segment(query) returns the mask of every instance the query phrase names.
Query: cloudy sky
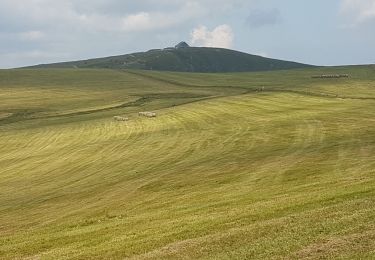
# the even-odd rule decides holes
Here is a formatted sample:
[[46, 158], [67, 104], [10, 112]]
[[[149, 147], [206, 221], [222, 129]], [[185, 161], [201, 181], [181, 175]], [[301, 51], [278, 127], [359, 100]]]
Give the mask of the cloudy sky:
[[317, 0], [311, 1], [289, 0], [124, 0], [0, 0], [0, 68], [7, 68], [35, 64], [107, 56], [172, 46], [181, 41], [185, 41], [194, 46], [211, 46], [228, 48], [269, 57], [291, 60], [319, 65], [329, 65], [375, 63], [375, 0]]

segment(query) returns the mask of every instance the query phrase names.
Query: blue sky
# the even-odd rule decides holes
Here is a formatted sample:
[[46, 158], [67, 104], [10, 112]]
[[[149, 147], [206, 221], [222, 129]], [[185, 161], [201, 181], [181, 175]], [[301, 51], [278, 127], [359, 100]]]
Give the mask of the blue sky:
[[375, 0], [316, 0], [312, 1], [290, 0], [199, 0], [63, 0], [0, 0], [0, 68], [6, 68], [43, 63], [55, 62], [122, 54], [174, 45], [183, 40], [194, 46], [209, 46], [230, 48], [254, 54], [320, 65], [364, 64], [375, 63]]

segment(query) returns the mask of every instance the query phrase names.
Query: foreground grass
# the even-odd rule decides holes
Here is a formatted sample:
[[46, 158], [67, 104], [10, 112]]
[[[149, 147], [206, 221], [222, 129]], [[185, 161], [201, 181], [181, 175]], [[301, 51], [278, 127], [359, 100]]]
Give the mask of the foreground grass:
[[[267, 74], [269, 82], [280, 90], [253, 91], [259, 87], [257, 74], [206, 75], [210, 83], [200, 75], [104, 71], [6, 71], [8, 80], [3, 82], [0, 129], [0, 257], [6, 259], [22, 258], [65, 259], [111, 258], [158, 259], [178, 258], [259, 259], [263, 258], [312, 259], [322, 258], [371, 259], [375, 254], [375, 200], [375, 132], [374, 85], [368, 84], [372, 79], [371, 68], [357, 68], [356, 75], [369, 71], [369, 75], [362, 78], [316, 83], [299, 74], [308, 75], [313, 71], [296, 72], [292, 91], [280, 72]], [[159, 110], [156, 119], [137, 118], [135, 112], [147, 109]], [[132, 118], [128, 123], [113, 122], [112, 115], [125, 114]], [[226, 86], [219, 78], [238, 77], [236, 86]], [[332, 89], [345, 92], [345, 97], [331, 96], [328, 92]], [[351, 90], [345, 87], [350, 84], [362, 87]], [[146, 97], [146, 102], [130, 103]], [[18, 81], [10, 74], [22, 76]], [[129, 102], [131, 106], [117, 106]], [[31, 113], [16, 114], [21, 110]], [[288, 73], [284, 77], [294, 77]]]

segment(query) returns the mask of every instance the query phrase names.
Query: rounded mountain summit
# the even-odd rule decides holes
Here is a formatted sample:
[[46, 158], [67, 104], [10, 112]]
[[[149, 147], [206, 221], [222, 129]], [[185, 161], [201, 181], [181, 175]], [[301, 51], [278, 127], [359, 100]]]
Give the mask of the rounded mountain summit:
[[179, 43], [174, 47], [177, 49], [185, 48], [189, 48], [190, 46], [185, 42], [183, 41]]
[[228, 49], [205, 47], [192, 47], [183, 41], [172, 47], [161, 49], [155, 49], [144, 52], [115, 56], [77, 61], [49, 64], [36, 65], [31, 67], [38, 68], [94, 68], [117, 69], [131, 69], [148, 70], [165, 71], [210, 73], [221, 72], [250, 72], [295, 69], [299, 68], [312, 67], [311, 65], [288, 61], [272, 59]]

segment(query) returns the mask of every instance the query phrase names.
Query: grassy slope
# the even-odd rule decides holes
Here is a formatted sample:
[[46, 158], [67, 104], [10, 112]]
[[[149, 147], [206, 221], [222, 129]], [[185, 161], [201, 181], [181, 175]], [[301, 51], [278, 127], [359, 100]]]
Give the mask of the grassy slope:
[[[331, 68], [332, 71], [350, 71], [351, 79], [313, 80], [308, 76], [318, 71], [308, 71], [232, 74], [194, 74], [75, 70], [44, 70], [0, 71], [0, 258], [9, 259], [30, 257], [46, 259], [129, 258], [140, 259], [192, 258], [260, 258], [302, 258], [337, 257], [349, 259], [374, 257], [375, 251], [375, 229], [373, 221], [375, 214], [375, 163], [373, 159], [375, 155], [375, 73], [372, 67]], [[136, 111], [158, 109], [159, 116], [155, 119], [137, 118]], [[112, 121], [112, 115], [130, 115], [131, 121], [124, 123]], [[256, 92], [263, 85], [264, 91]]]
[[309, 65], [287, 61], [272, 59], [226, 49], [212, 48], [180, 48], [182, 49], [154, 50], [132, 54], [85, 60], [34, 66], [36, 68], [95, 68], [118, 69], [136, 69], [166, 71], [199, 72], [230, 72], [253, 71], [264, 71], [312, 67]]

